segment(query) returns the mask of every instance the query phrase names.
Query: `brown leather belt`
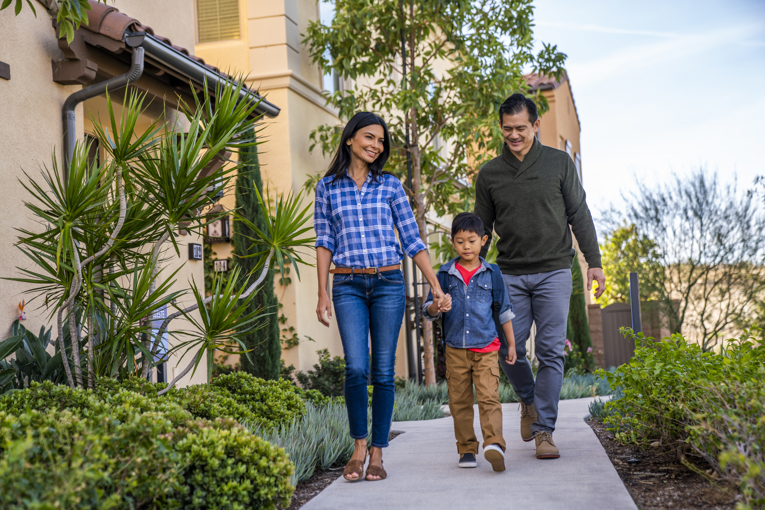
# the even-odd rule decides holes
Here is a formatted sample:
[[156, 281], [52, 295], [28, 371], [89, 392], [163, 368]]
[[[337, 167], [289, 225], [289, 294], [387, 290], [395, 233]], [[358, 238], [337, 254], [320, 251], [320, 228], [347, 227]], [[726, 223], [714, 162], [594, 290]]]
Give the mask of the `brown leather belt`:
[[330, 270], [330, 274], [376, 274], [380, 272], [383, 272], [395, 270], [400, 270], [401, 267], [399, 263], [395, 265], [393, 265], [376, 268], [353, 268], [337, 267]]

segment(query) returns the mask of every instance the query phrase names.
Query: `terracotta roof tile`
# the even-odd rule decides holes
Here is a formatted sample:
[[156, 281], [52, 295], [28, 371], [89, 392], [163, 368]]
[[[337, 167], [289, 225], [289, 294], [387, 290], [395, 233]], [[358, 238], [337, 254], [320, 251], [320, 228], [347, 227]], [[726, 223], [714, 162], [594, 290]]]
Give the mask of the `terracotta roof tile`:
[[170, 39], [155, 33], [151, 27], [144, 25], [138, 20], [120, 12], [117, 8], [103, 4], [95, 0], [89, 0], [90, 10], [88, 14], [88, 25], [81, 24], [81, 28], [110, 38], [116, 41], [123, 41], [126, 31], [149, 33], [157, 39], [196, 61], [216, 73], [222, 74], [218, 68], [208, 64], [202, 59], [194, 55], [186, 48], [174, 45]]

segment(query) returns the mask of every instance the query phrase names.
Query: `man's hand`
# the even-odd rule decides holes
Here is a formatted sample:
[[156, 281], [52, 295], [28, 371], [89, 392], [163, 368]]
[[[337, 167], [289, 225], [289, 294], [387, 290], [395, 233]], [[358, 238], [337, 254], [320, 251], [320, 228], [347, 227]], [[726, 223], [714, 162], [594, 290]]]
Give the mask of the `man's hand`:
[[598, 286], [595, 295], [596, 299], [600, 297], [605, 290], [605, 276], [602, 268], [589, 268], [587, 272], [587, 288], [588, 292], [592, 290], [593, 279], [597, 282]]
[[438, 303], [439, 311], [440, 312], [447, 312], [451, 310], [452, 300], [451, 296], [447, 292], [442, 298], [439, 304]]

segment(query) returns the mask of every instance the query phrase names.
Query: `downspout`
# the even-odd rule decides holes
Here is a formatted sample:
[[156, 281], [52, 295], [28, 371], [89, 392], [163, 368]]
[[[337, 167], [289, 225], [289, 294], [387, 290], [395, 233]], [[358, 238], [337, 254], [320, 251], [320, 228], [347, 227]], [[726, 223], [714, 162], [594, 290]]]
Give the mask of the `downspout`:
[[107, 90], [112, 91], [125, 87], [130, 82], [134, 82], [142, 75], [144, 68], [144, 48], [137, 47], [133, 49], [131, 66], [128, 72], [82, 89], [72, 94], [65, 100], [62, 110], [62, 114], [64, 133], [63, 141], [64, 161], [64, 182], [68, 181], [68, 173], [76, 143], [76, 129], [75, 108], [79, 103], [102, 94]]

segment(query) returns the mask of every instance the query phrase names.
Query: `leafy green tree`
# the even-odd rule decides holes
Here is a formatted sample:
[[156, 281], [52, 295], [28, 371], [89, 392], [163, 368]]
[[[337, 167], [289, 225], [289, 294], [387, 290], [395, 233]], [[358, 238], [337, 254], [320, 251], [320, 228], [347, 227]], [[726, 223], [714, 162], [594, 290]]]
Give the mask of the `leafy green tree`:
[[609, 275], [606, 282], [605, 291], [598, 301], [601, 305], [606, 306], [616, 303], [629, 303], [629, 272], [638, 272], [640, 279], [641, 300], [656, 300], [660, 295], [655, 286], [660, 284], [664, 275], [663, 269], [658, 262], [659, 255], [656, 243], [646, 236], [640, 234], [634, 224], [627, 225], [623, 224], [605, 235], [604, 242], [600, 245], [604, 272]]
[[[388, 123], [394, 146], [387, 168], [403, 179], [408, 173], [407, 160], [411, 162], [412, 187], [404, 186], [412, 202], [421, 237], [428, 243], [427, 213], [434, 210], [438, 215], [472, 209], [472, 187], [463, 185], [472, 179], [481, 164], [498, 153], [502, 143], [497, 114], [502, 101], [512, 92], [528, 90], [522, 73], [528, 70], [559, 77], [566, 57], [553, 46], [544, 43], [542, 50], [535, 54], [532, 24], [533, 10], [532, 0], [335, 0], [335, 18], [329, 27], [317, 22], [310, 23], [304, 39], [313, 59], [327, 73], [336, 73], [348, 87], [327, 96], [328, 104], [339, 109], [341, 121], [361, 110], [378, 112]], [[335, 150], [340, 132], [337, 125], [322, 125], [311, 133], [312, 147], [318, 146], [325, 155]], [[427, 385], [435, 382], [431, 323], [423, 323], [425, 378]], [[536, 99], [544, 111], [544, 99], [538, 92]]]
[[[243, 371], [264, 379], [278, 379], [280, 372], [280, 358], [281, 354], [279, 325], [277, 320], [278, 304], [274, 290], [274, 271], [269, 269], [257, 296], [250, 302], [248, 311], [262, 310], [265, 317], [265, 322], [262, 328], [249, 332], [241, 337], [248, 353], [242, 357], [240, 362]], [[249, 220], [251, 224], [262, 231], [266, 231], [266, 221], [262, 213], [255, 190], [261, 193], [263, 189], [258, 157], [257, 145], [240, 150], [240, 165], [235, 188], [236, 210], [239, 215]], [[233, 230], [234, 262], [245, 274], [252, 275], [257, 269], [257, 260], [250, 257], [243, 257], [252, 253], [251, 239], [256, 239], [256, 231], [246, 223], [235, 221]], [[252, 141], [255, 142], [255, 132], [252, 128], [251, 133]]]

